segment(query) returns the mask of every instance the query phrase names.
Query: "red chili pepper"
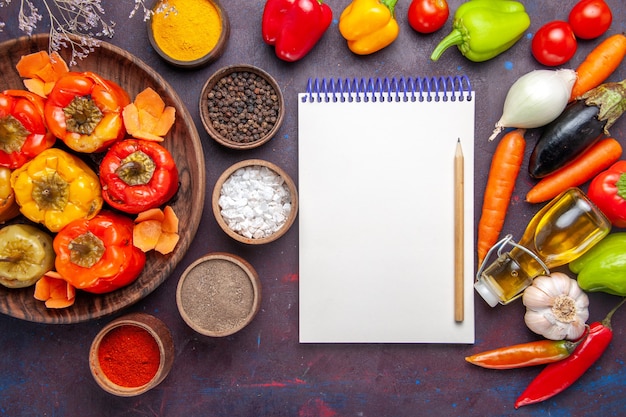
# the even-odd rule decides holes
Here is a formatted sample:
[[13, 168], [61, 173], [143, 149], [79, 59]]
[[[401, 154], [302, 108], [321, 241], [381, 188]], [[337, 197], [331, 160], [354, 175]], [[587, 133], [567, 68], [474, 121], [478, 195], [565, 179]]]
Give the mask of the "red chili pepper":
[[569, 357], [578, 345], [583, 339], [577, 342], [572, 342], [564, 340], [555, 341], [551, 340], [544, 340], [514, 345], [487, 351], [466, 357], [465, 361], [484, 368], [495, 369], [511, 369], [538, 365], [550, 363], [559, 361]]
[[607, 170], [597, 175], [592, 181], [589, 187], [588, 194], [589, 197], [611, 221], [614, 226], [622, 228], [626, 228], [626, 159], [615, 163]]
[[167, 149], [155, 142], [145, 140], [127, 139], [116, 143], [108, 150], [100, 165], [99, 170], [103, 198], [110, 206], [124, 212], [136, 214], [148, 209], [158, 207], [172, 198], [178, 189], [178, 171], [174, 159]]
[[515, 408], [540, 402], [548, 399], [564, 391], [576, 381], [600, 358], [609, 345], [613, 337], [613, 332], [611, 326], [611, 319], [614, 313], [626, 301], [625, 297], [616, 307], [611, 310], [601, 322], [595, 322], [591, 324], [587, 336], [569, 357], [561, 361], [547, 365], [531, 383], [515, 402]]
[[263, 40], [269, 45], [274, 45], [277, 57], [288, 62], [294, 62], [304, 57], [316, 44], [328, 28], [332, 20], [332, 9], [321, 0], [267, 0], [264, 9], [262, 20], [262, 32]]
[[80, 73], [68, 72], [58, 80], [48, 97], [45, 106], [45, 118], [50, 130], [70, 148], [78, 152], [90, 153], [103, 151], [112, 143], [123, 138], [125, 133], [122, 115], [123, 108], [130, 103], [129, 95], [118, 85], [112, 81], [104, 79], [95, 73], [89, 72]]
[[110, 212], [103, 211], [90, 220], [86, 219], [75, 220], [60, 230], [53, 240], [53, 247], [56, 254], [55, 266], [58, 273], [74, 287], [92, 293], [106, 293], [130, 284], [139, 276], [145, 264], [145, 253], [133, 245], [133, 232], [134, 222], [128, 217]]
[[54, 145], [56, 138], [47, 128], [44, 116], [44, 99], [34, 94], [24, 90], [6, 90], [0, 94], [0, 166], [12, 169], [18, 168], [46, 149]]

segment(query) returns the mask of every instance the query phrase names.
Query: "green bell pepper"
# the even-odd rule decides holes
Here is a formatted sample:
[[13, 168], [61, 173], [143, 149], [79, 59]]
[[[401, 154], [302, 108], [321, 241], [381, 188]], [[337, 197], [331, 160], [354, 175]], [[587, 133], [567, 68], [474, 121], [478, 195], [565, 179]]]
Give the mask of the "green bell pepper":
[[457, 9], [453, 22], [453, 30], [436, 47], [431, 55], [431, 60], [437, 61], [447, 48], [456, 45], [463, 55], [468, 59], [475, 62], [481, 62], [491, 59], [512, 47], [522, 36], [530, 24], [530, 17], [526, 12], [523, 4], [513, 0], [470, 0], [463, 4]]
[[614, 295], [622, 296], [626, 296], [626, 232], [611, 233], [580, 257], [570, 263], [569, 268], [573, 273], [578, 274], [577, 280], [581, 289], [591, 292], [603, 292]]

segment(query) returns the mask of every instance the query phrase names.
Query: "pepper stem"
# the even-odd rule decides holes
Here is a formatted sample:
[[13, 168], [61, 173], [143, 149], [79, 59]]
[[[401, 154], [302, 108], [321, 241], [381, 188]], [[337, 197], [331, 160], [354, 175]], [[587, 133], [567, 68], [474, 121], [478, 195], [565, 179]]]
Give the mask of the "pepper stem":
[[612, 330], [611, 323], [611, 321], [612, 317], [617, 310], [626, 302], [626, 297], [624, 297], [621, 302], [612, 309], [606, 316], [602, 321], [602, 325], [606, 327], [610, 330]]
[[432, 61], [437, 61], [441, 56], [445, 50], [452, 46], [459, 45], [463, 42], [463, 36], [462, 32], [457, 29], [453, 29], [451, 33], [446, 36], [436, 47], [432, 53], [430, 57]]
[[395, 6], [398, 0], [379, 0], [380, 2], [388, 8], [392, 16], [394, 16], [394, 12]]

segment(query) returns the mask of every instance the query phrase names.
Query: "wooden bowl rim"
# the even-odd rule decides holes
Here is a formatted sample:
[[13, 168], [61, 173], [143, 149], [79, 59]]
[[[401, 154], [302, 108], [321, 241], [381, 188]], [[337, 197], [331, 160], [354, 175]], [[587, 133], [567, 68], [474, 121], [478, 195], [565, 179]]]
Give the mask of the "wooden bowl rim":
[[[176, 291], [176, 301], [179, 313], [187, 325], [199, 334], [212, 337], [223, 337], [231, 335], [243, 329], [253, 320], [260, 309], [262, 294], [262, 286], [257, 272], [251, 264], [240, 256], [224, 252], [213, 252], [199, 258], [187, 267], [185, 271], [181, 274]], [[252, 286], [254, 295], [251, 308], [245, 319], [240, 325], [224, 331], [214, 331], [203, 327], [194, 322], [185, 310], [182, 294], [182, 290], [186, 280], [190, 272], [199, 265], [213, 260], [224, 260], [229, 262], [240, 268], [246, 275], [249, 279]]]
[[[218, 143], [226, 147], [233, 149], [243, 150], [256, 148], [266, 143], [273, 138], [281, 127], [284, 119], [285, 111], [285, 103], [282, 91], [276, 79], [266, 71], [257, 66], [246, 64], [236, 64], [227, 66], [219, 69], [209, 77], [202, 87], [199, 103], [199, 109], [201, 121], [207, 133]], [[264, 78], [276, 92], [278, 99], [278, 116], [276, 122], [272, 128], [265, 136], [258, 140], [246, 143], [241, 143], [230, 140], [220, 134], [213, 127], [208, 112], [208, 93], [221, 78], [235, 72], [251, 72]]]
[[[253, 245], [259, 245], [272, 242], [283, 236], [292, 226], [297, 216], [299, 202], [297, 189], [295, 184], [291, 177], [279, 166], [271, 162], [261, 159], [248, 159], [233, 164], [222, 173], [216, 182], [212, 195], [212, 207], [215, 219], [222, 230], [233, 239], [242, 243]], [[222, 186], [227, 179], [237, 170], [249, 166], [262, 166], [270, 169], [282, 177], [290, 192], [291, 196], [291, 210], [285, 224], [275, 233], [267, 237], [256, 239], [246, 237], [232, 230], [224, 220], [220, 212], [219, 200]]]
[[[163, 97], [167, 104], [177, 108], [177, 119], [176, 126], [188, 136], [185, 155], [176, 154], [175, 158], [183, 158], [186, 162], [181, 170], [181, 187], [173, 203], [175, 209], [178, 203], [192, 207], [186, 215], [180, 241], [174, 252], [164, 257], [150, 253], [150, 262], [157, 260], [161, 264], [159, 269], [148, 275], [143, 270], [136, 282], [108, 294], [91, 294], [81, 292], [80, 297], [73, 306], [63, 309], [49, 309], [32, 297], [32, 288], [18, 289], [8, 289], [0, 288], [0, 312], [18, 319], [40, 323], [55, 324], [69, 324], [83, 322], [113, 314], [138, 302], [160, 286], [171, 274], [187, 252], [195, 236], [202, 216], [206, 187], [205, 156], [197, 129], [189, 112], [184, 103], [170, 84], [159, 74], [141, 60], [126, 50], [101, 40], [99, 46], [83, 60], [78, 61], [77, 71], [94, 70], [94, 65], [106, 66], [109, 61], [121, 61], [119, 65], [132, 66], [131, 75], [136, 73], [144, 77], [141, 85], [148, 85], [165, 93]], [[4, 80], [18, 77], [14, 64], [21, 54], [47, 50], [50, 36], [46, 33], [12, 39], [0, 43], [0, 51], [2, 55], [10, 58], [11, 74], [4, 74]], [[122, 71], [121, 67], [117, 66], [112, 70], [106, 70], [105, 75], [111, 72]], [[69, 55], [68, 50], [61, 50], [62, 56]], [[4, 85], [13, 88], [18, 86], [9, 84], [5, 81]], [[123, 69], [124, 75], [128, 76], [128, 69]], [[140, 87], [137, 83], [135, 93], [140, 91]], [[122, 83], [122, 87], [126, 88], [126, 84]]]
[[[220, 36], [214, 48], [208, 53], [202, 57], [189, 61], [184, 61], [173, 58], [163, 51], [158, 45], [154, 37], [152, 26], [153, 20], [150, 18], [147, 22], [147, 30], [149, 42], [153, 48], [162, 59], [171, 65], [183, 69], [196, 69], [207, 65], [215, 61], [221, 57], [225, 50], [230, 36], [230, 22], [227, 12], [218, 0], [205, 0], [210, 2], [215, 6], [220, 18], [222, 24]], [[156, 10], [162, 1], [158, 1], [152, 10]]]

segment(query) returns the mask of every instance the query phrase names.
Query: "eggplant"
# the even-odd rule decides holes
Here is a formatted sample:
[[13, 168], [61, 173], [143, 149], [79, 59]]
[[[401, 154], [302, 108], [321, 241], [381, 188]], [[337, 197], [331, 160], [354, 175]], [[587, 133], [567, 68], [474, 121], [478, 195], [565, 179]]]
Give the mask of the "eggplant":
[[529, 162], [529, 174], [535, 178], [542, 178], [564, 166], [586, 150], [602, 136], [606, 121], [600, 121], [597, 117], [601, 109], [596, 106], [589, 106], [582, 100], [577, 100], [566, 107], [559, 117], [545, 127], [531, 154]]
[[626, 79], [618, 83], [605, 83], [591, 90], [572, 103], [568, 105], [557, 119], [545, 126], [543, 131], [535, 145], [530, 157], [528, 169], [530, 176], [534, 178], [542, 178], [560, 169], [575, 159], [603, 136], [609, 134], [608, 130], [626, 109]]

